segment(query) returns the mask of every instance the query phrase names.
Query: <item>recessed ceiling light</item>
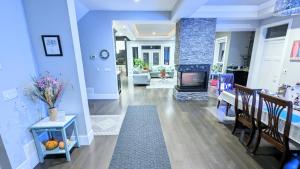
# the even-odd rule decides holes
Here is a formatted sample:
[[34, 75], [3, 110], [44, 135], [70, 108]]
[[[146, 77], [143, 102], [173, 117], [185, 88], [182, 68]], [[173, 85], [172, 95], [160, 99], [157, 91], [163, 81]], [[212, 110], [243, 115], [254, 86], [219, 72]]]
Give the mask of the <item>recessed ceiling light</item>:
[[140, 2], [140, 0], [134, 0], [134, 2]]
[[156, 32], [152, 32], [152, 35], [156, 35]]
[[124, 29], [126, 29], [126, 26], [124, 25], [121, 27]]

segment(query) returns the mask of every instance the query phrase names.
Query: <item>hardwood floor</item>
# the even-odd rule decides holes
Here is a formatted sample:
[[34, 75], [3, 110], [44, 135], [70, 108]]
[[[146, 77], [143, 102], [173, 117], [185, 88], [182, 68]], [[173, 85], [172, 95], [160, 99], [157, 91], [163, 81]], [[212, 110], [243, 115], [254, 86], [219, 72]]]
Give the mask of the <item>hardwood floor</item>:
[[[126, 111], [128, 105], [156, 105], [159, 113], [159, 117], [172, 167], [172, 169], [259, 169], [263, 168], [268, 169], [277, 168], [278, 163], [274, 157], [261, 155], [253, 157], [247, 153], [245, 147], [239, 142], [238, 137], [232, 135], [230, 129], [217, 121], [215, 117], [208, 110], [209, 107], [216, 106], [217, 102], [215, 98], [211, 98], [207, 101], [198, 101], [180, 102], [173, 99], [173, 93], [172, 89], [147, 89], [144, 87], [134, 87], [125, 79], [122, 86], [123, 87], [120, 100], [89, 101], [91, 114], [96, 115], [119, 114]], [[56, 169], [65, 169], [69, 168], [80, 169], [107, 169], [117, 140], [117, 136], [96, 136], [94, 141], [91, 146], [83, 146], [79, 149], [75, 149], [71, 154], [72, 162], [65, 162], [65, 158], [51, 158], [46, 160], [44, 164], [36, 166], [36, 169], [43, 169], [47, 168]]]

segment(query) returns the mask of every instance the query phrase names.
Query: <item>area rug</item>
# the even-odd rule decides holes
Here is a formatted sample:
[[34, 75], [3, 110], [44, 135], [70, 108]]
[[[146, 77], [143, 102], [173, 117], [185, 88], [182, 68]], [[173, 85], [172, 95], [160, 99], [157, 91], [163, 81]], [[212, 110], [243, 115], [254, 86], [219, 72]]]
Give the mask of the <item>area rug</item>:
[[171, 169], [171, 167], [162, 131], [157, 111], [155, 106], [148, 106], [129, 106], [123, 123], [121, 128], [113, 155], [110, 164], [109, 169]]
[[125, 116], [126, 115], [123, 114], [119, 115], [93, 115], [91, 116], [91, 120], [92, 128], [94, 132], [94, 135], [118, 135], [120, 131], [120, 129], [122, 125], [123, 120]]
[[150, 89], [166, 88], [169, 89], [169, 88], [173, 89], [176, 84], [176, 79], [174, 78], [161, 79], [159, 78], [152, 78], [150, 82], [150, 85], [145, 88]]

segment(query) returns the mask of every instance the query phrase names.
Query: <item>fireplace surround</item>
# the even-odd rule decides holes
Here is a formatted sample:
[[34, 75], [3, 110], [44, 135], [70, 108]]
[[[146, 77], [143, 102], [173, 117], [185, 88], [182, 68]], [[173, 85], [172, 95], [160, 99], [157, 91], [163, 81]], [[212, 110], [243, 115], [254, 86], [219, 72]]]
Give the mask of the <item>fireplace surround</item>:
[[177, 84], [174, 89], [173, 94], [174, 92], [174, 97], [178, 100], [186, 101], [187, 100], [208, 100], [208, 82], [210, 70], [210, 65], [208, 64], [188, 64], [186, 65], [178, 65], [177, 64], [176, 69], [178, 73], [178, 77]]
[[178, 73], [177, 79], [178, 77], [177, 84], [175, 87], [176, 90], [180, 92], [207, 92], [208, 88], [208, 78], [210, 69], [210, 65], [208, 64], [192, 64], [188, 65], [180, 65], [176, 66], [176, 69]]

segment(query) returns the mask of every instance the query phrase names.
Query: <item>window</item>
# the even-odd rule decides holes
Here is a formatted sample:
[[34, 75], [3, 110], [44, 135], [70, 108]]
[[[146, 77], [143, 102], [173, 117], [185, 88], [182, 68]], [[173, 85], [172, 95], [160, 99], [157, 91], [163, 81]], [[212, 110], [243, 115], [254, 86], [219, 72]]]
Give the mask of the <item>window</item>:
[[288, 25], [289, 24], [283, 24], [285, 25], [281, 25], [267, 28], [266, 39], [268, 39], [280, 37], [285, 37], [287, 33]]
[[218, 62], [223, 62], [224, 55], [225, 49], [225, 42], [223, 42], [219, 44], [219, 51]]
[[145, 52], [147, 53], [143, 53], [143, 60], [146, 65], [149, 65], [149, 53]]
[[159, 53], [157, 52], [153, 52], [153, 65], [159, 65]]
[[138, 47], [132, 47], [133, 61], [136, 59], [138, 59]]
[[161, 49], [161, 46], [142, 46], [142, 49]]
[[169, 65], [170, 59], [170, 47], [164, 47], [164, 65]]

